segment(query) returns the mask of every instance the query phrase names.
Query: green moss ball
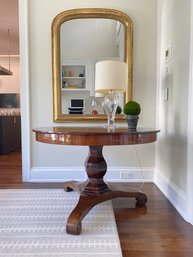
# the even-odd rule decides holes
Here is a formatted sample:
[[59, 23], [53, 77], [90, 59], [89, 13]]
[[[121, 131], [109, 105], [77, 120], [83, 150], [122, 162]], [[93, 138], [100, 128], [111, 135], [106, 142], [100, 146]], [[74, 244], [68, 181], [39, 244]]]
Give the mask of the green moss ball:
[[141, 110], [140, 104], [134, 101], [128, 101], [130, 102], [126, 103], [123, 110], [124, 114], [129, 115], [140, 115], [138, 114], [142, 111]]

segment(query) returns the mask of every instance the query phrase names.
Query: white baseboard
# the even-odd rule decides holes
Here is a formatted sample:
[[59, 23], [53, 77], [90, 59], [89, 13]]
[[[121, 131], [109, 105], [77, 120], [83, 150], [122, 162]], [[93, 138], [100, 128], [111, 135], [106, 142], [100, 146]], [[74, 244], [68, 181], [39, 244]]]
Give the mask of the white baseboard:
[[86, 173], [84, 172], [84, 168], [80, 167], [64, 167], [66, 168], [60, 167], [36, 167], [31, 169], [30, 181], [28, 182], [62, 182], [70, 180], [79, 180], [81, 181], [86, 179]]
[[185, 220], [188, 222], [187, 209], [187, 197], [185, 193], [180, 188], [170, 181], [162, 174], [158, 171], [155, 172], [154, 182], [156, 185], [165, 196], [175, 208], [184, 219]]
[[[86, 179], [87, 177], [84, 167], [59, 167], [61, 168], [55, 167], [33, 167], [31, 170], [30, 179], [29, 183], [30, 182], [63, 182], [69, 180], [78, 180], [82, 181]], [[122, 167], [109, 167], [105, 177], [108, 181], [121, 182], [153, 182], [154, 178], [154, 168], [150, 167], [149, 168], [145, 167], [141, 169], [142, 168]], [[129, 173], [130, 173], [132, 178], [128, 179], [121, 179], [120, 174], [122, 173], [120, 172]]]

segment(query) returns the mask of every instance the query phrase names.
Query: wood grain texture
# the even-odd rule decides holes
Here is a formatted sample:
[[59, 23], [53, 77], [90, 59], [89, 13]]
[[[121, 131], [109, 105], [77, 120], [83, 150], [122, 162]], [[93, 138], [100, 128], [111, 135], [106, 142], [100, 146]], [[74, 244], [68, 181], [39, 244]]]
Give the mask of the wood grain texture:
[[159, 130], [149, 129], [128, 130], [128, 128], [116, 128], [113, 132], [112, 130], [108, 131], [106, 128], [100, 127], [50, 127], [46, 128], [38, 128], [33, 130], [36, 134], [36, 140], [40, 142], [52, 144], [73, 145], [97, 146], [112, 145], [122, 145], [141, 144], [150, 143], [156, 141]]
[[[153, 183], [145, 183], [143, 190], [148, 197], [147, 207], [139, 208], [135, 208], [135, 199], [114, 199], [113, 203], [116, 220], [123, 253], [123, 257], [184, 257], [193, 257], [193, 226], [184, 221], [175, 209]], [[18, 159], [20, 159], [20, 154], [14, 152], [8, 155], [0, 156], [0, 188], [63, 188], [63, 183], [21, 183], [21, 163], [18, 165]], [[140, 185], [136, 183], [128, 185], [124, 183], [124, 186], [139, 188]]]
[[21, 155], [21, 150], [16, 150], [18, 151], [11, 152], [7, 154], [3, 155], [0, 155], [0, 184], [2, 185], [11, 184], [21, 184], [22, 180], [22, 174]]

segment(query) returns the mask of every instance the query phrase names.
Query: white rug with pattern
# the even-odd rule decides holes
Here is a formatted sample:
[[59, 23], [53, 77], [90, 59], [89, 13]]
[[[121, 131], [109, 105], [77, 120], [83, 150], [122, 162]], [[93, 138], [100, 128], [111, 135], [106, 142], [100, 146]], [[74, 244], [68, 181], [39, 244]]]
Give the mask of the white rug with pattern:
[[78, 194], [74, 192], [65, 193], [63, 189], [2, 189], [0, 192], [0, 256], [3, 257], [80, 257], [121, 257], [122, 255], [114, 215], [111, 202], [109, 201], [98, 205], [93, 208], [82, 221], [82, 233], [78, 236], [66, 234], [66, 222], [69, 215], [75, 206], [78, 200]]

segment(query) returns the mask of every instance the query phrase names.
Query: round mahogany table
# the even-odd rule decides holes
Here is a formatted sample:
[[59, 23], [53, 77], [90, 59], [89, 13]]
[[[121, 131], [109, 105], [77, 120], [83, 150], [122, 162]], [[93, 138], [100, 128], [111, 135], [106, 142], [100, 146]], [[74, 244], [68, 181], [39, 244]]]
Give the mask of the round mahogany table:
[[81, 233], [81, 221], [94, 206], [102, 202], [119, 197], [132, 197], [136, 199], [136, 205], [140, 207], [145, 205], [147, 201], [147, 197], [143, 192], [139, 191], [130, 192], [118, 190], [113, 190], [104, 182], [103, 178], [107, 170], [107, 165], [102, 152], [103, 146], [122, 145], [129, 145], [150, 143], [156, 141], [159, 130], [147, 129], [128, 130], [128, 128], [117, 128], [113, 131], [109, 131], [105, 128], [101, 127], [50, 127], [46, 128], [38, 128], [33, 130], [36, 134], [36, 140], [40, 142], [51, 144], [71, 145], [84, 146], [89, 146], [89, 154], [85, 163], [85, 167], [88, 177], [88, 178], [83, 184], [76, 181], [69, 181], [64, 183], [64, 187], [65, 191], [70, 191], [74, 190], [80, 192], [80, 197], [78, 203], [70, 215], [67, 222], [66, 229], [67, 233], [77, 235]]

